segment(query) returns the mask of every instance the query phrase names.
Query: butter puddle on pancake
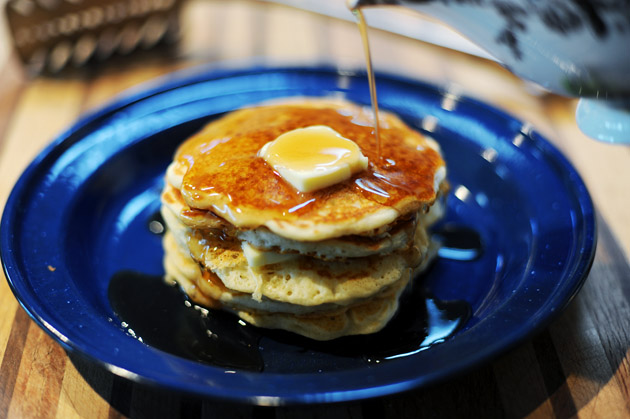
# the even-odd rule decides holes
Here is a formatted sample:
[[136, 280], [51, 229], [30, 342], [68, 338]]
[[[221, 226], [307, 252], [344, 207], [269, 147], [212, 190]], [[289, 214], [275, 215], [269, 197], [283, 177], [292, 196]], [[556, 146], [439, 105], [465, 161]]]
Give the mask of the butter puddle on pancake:
[[[372, 333], [383, 328], [397, 310], [399, 297], [412, 275], [425, 267], [436, 252], [425, 230], [444, 214], [443, 199], [447, 189], [445, 166], [435, 142], [412, 130], [394, 115], [382, 111], [380, 120], [383, 160], [377, 160], [371, 117], [362, 107], [337, 100], [307, 99], [239, 110], [212, 122], [180, 146], [166, 174], [167, 183], [162, 194], [162, 213], [169, 231], [164, 237], [166, 278], [177, 281], [193, 300], [203, 305], [224, 308], [256, 326], [285, 329], [317, 340], [327, 340], [346, 335]], [[295, 149], [304, 146], [308, 153]]]

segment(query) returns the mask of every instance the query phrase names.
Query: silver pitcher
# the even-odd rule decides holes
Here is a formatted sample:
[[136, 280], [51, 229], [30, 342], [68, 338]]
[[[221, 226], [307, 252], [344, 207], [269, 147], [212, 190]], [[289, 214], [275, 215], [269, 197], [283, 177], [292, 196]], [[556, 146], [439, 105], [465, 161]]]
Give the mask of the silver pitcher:
[[630, 0], [366, 0], [349, 0], [349, 8], [383, 5], [398, 5], [410, 8], [442, 21], [484, 49], [517, 76], [532, 81], [548, 90], [561, 95], [581, 98], [576, 115], [578, 125], [588, 135], [603, 141], [630, 143]]

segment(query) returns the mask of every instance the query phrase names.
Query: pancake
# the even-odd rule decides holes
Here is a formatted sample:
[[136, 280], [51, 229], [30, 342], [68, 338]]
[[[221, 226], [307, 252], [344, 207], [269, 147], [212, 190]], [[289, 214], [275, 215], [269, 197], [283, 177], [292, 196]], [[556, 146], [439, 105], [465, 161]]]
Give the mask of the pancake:
[[411, 276], [408, 270], [400, 279], [370, 298], [357, 300], [346, 306], [331, 303], [305, 307], [300, 305], [281, 303], [265, 298], [259, 302], [253, 299], [250, 294], [234, 292], [223, 285], [217, 277], [202, 268], [183, 250], [179, 246], [171, 234], [167, 233], [164, 238], [164, 246], [167, 251], [167, 256], [164, 261], [167, 281], [176, 281], [193, 301], [206, 307], [230, 311], [249, 323], [260, 327], [284, 329], [317, 340], [329, 340], [348, 335], [373, 333], [379, 330], [393, 317], [398, 307], [398, 298], [407, 285]]
[[[263, 106], [235, 111], [211, 123], [180, 146], [167, 172], [167, 181], [181, 192], [183, 199], [190, 208], [210, 211], [236, 227], [249, 229], [265, 226], [276, 235], [294, 240], [307, 242], [369, 232], [390, 224], [403, 215], [423, 210], [434, 202], [440, 185], [445, 177], [445, 165], [435, 142], [410, 129], [398, 117], [382, 111], [380, 122], [381, 149], [387, 151], [382, 166], [378, 157], [370, 115], [363, 108], [347, 102], [310, 100], [299, 104]], [[261, 147], [281, 134], [298, 128], [315, 125], [324, 125], [355, 141], [369, 161], [369, 168], [352, 179], [315, 192], [301, 193], [291, 186], [257, 155]]]
[[[426, 229], [444, 215], [444, 198], [448, 190], [445, 164], [436, 143], [409, 128], [395, 115], [382, 111], [380, 123], [383, 156], [377, 155], [370, 114], [364, 108], [345, 101], [322, 99], [303, 99], [289, 103], [275, 103], [235, 111], [210, 123], [180, 146], [167, 170], [161, 210], [167, 229], [164, 239], [166, 280], [177, 282], [194, 302], [211, 308], [228, 310], [255, 326], [284, 329], [316, 340], [328, 340], [347, 335], [373, 333], [383, 328], [396, 312], [399, 298], [413, 276], [425, 269], [437, 252]], [[309, 126], [325, 126], [353, 141], [368, 160], [367, 168], [338, 183], [310, 192], [300, 192], [258, 155], [260, 149], [281, 134]]]
[[180, 247], [187, 250], [191, 258], [218, 277], [227, 288], [236, 292], [251, 294], [255, 299], [260, 300], [263, 296], [271, 300], [305, 306], [315, 306], [328, 303], [346, 305], [357, 299], [367, 298], [376, 294], [402, 277], [410, 267], [414, 267], [420, 264], [429, 247], [429, 240], [423, 229], [419, 229], [412, 244], [397, 252], [376, 257], [348, 258], [342, 261], [326, 261], [302, 255], [280, 263], [252, 269], [244, 255], [240, 243], [236, 240], [226, 240], [212, 234], [205, 234], [199, 230], [189, 231], [182, 224], [178, 226], [175, 218], [169, 211], [164, 211], [163, 216], [171, 234]]
[[[162, 196], [163, 206], [176, 216], [185, 227], [203, 230], [220, 231], [222, 236], [229, 236], [247, 242], [258, 249], [266, 251], [276, 251], [280, 253], [297, 253], [327, 260], [333, 260], [350, 257], [362, 257], [390, 253], [407, 246], [414, 236], [417, 222], [416, 216], [400, 217], [393, 223], [378, 231], [370, 231], [362, 235], [351, 235], [313, 242], [306, 242], [284, 238], [273, 233], [264, 226], [253, 229], [238, 229], [211, 212], [194, 210], [187, 206], [178, 190], [167, 183], [163, 191]], [[436, 207], [431, 209], [436, 212]]]
[[[260, 299], [254, 299], [251, 294], [236, 291], [228, 288], [217, 275], [195, 262], [183, 247], [182, 248], [172, 234], [168, 233], [164, 235], [164, 247], [167, 251], [167, 257], [163, 260], [168, 281], [174, 281], [184, 288], [189, 296], [193, 293], [199, 293], [200, 297], [190, 298], [202, 305], [218, 308], [228, 308], [232, 310], [240, 310], [263, 313], [309, 315], [315, 315], [319, 313], [327, 315], [344, 311], [358, 304], [362, 304], [371, 298], [358, 298], [344, 304], [340, 302], [331, 302], [314, 305], [302, 305], [274, 300], [264, 296]], [[405, 271], [399, 280], [381, 290], [380, 295], [391, 289], [404, 288], [401, 284], [406, 284], [409, 278], [409, 271]]]

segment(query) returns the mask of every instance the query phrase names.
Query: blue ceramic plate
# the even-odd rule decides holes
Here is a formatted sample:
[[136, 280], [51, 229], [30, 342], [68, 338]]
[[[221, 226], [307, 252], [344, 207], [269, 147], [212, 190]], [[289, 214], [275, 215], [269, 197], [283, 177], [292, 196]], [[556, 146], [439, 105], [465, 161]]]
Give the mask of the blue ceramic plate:
[[421, 82], [385, 75], [378, 77], [380, 107], [396, 112], [411, 125], [429, 134], [440, 142], [448, 164], [451, 186], [447, 222], [476, 229], [485, 245], [482, 257], [472, 261], [439, 259], [423, 283], [430, 293], [443, 300], [466, 300], [473, 314], [455, 335], [432, 348], [380, 363], [350, 363], [341, 355], [330, 352], [294, 352], [285, 357], [283, 343], [268, 345], [263, 357], [268, 365], [260, 372], [215, 367], [175, 356], [140, 342], [121, 326], [108, 299], [108, 283], [118, 271], [132, 271], [158, 276], [162, 273], [160, 238], [147, 229], [147, 222], [157, 210], [163, 174], [177, 145], [219, 114], [260, 101], [283, 96], [342, 96], [356, 102], [370, 104], [365, 75], [325, 68], [248, 69], [243, 71], [206, 70], [172, 76], [123, 97], [106, 108], [82, 118], [34, 160], [17, 183], [7, 203], [2, 220], [1, 247], [4, 268], [13, 291], [30, 316], [68, 350], [88, 357], [115, 373], [134, 380], [191, 393], [260, 404], [301, 403], [353, 400], [395, 393], [448, 378], [487, 361], [540, 330], [567, 305], [585, 280], [594, 255], [596, 237], [593, 206], [583, 182], [565, 158], [539, 134], [497, 109], [469, 98], [455, 98]]

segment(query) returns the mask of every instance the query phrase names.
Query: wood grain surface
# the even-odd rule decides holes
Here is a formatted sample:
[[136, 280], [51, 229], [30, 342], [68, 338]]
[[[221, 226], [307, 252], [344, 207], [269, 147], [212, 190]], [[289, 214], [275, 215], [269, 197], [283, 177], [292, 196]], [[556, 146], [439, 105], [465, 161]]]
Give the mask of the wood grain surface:
[[[79, 354], [69, 354], [31, 320], [18, 303], [4, 279], [0, 280], [0, 418], [65, 418], [146, 417], [199, 418], [247, 417], [266, 418], [545, 417], [630, 418], [630, 269], [627, 258], [630, 247], [630, 197], [630, 148], [600, 144], [578, 132], [573, 116], [576, 101], [542, 93], [509, 74], [497, 64], [388, 33], [373, 30], [371, 37], [376, 68], [420, 79], [484, 100], [528, 121], [567, 155], [586, 181], [598, 211], [598, 250], [589, 276], [579, 295], [546, 329], [494, 360], [447, 382], [393, 396], [359, 402], [316, 406], [257, 407], [192, 397], [132, 383], [82, 359]], [[122, 92], [145, 81], [198, 64], [236, 65], [293, 63], [298, 64], [329, 63], [350, 68], [361, 68], [364, 62], [356, 25], [284, 6], [252, 1], [189, 1], [182, 14], [182, 38], [178, 44], [156, 52], [144, 51], [52, 77], [26, 79], [13, 56], [0, 73], [0, 202], [4, 202], [23, 169], [44, 146], [83, 113], [104, 104]]]

